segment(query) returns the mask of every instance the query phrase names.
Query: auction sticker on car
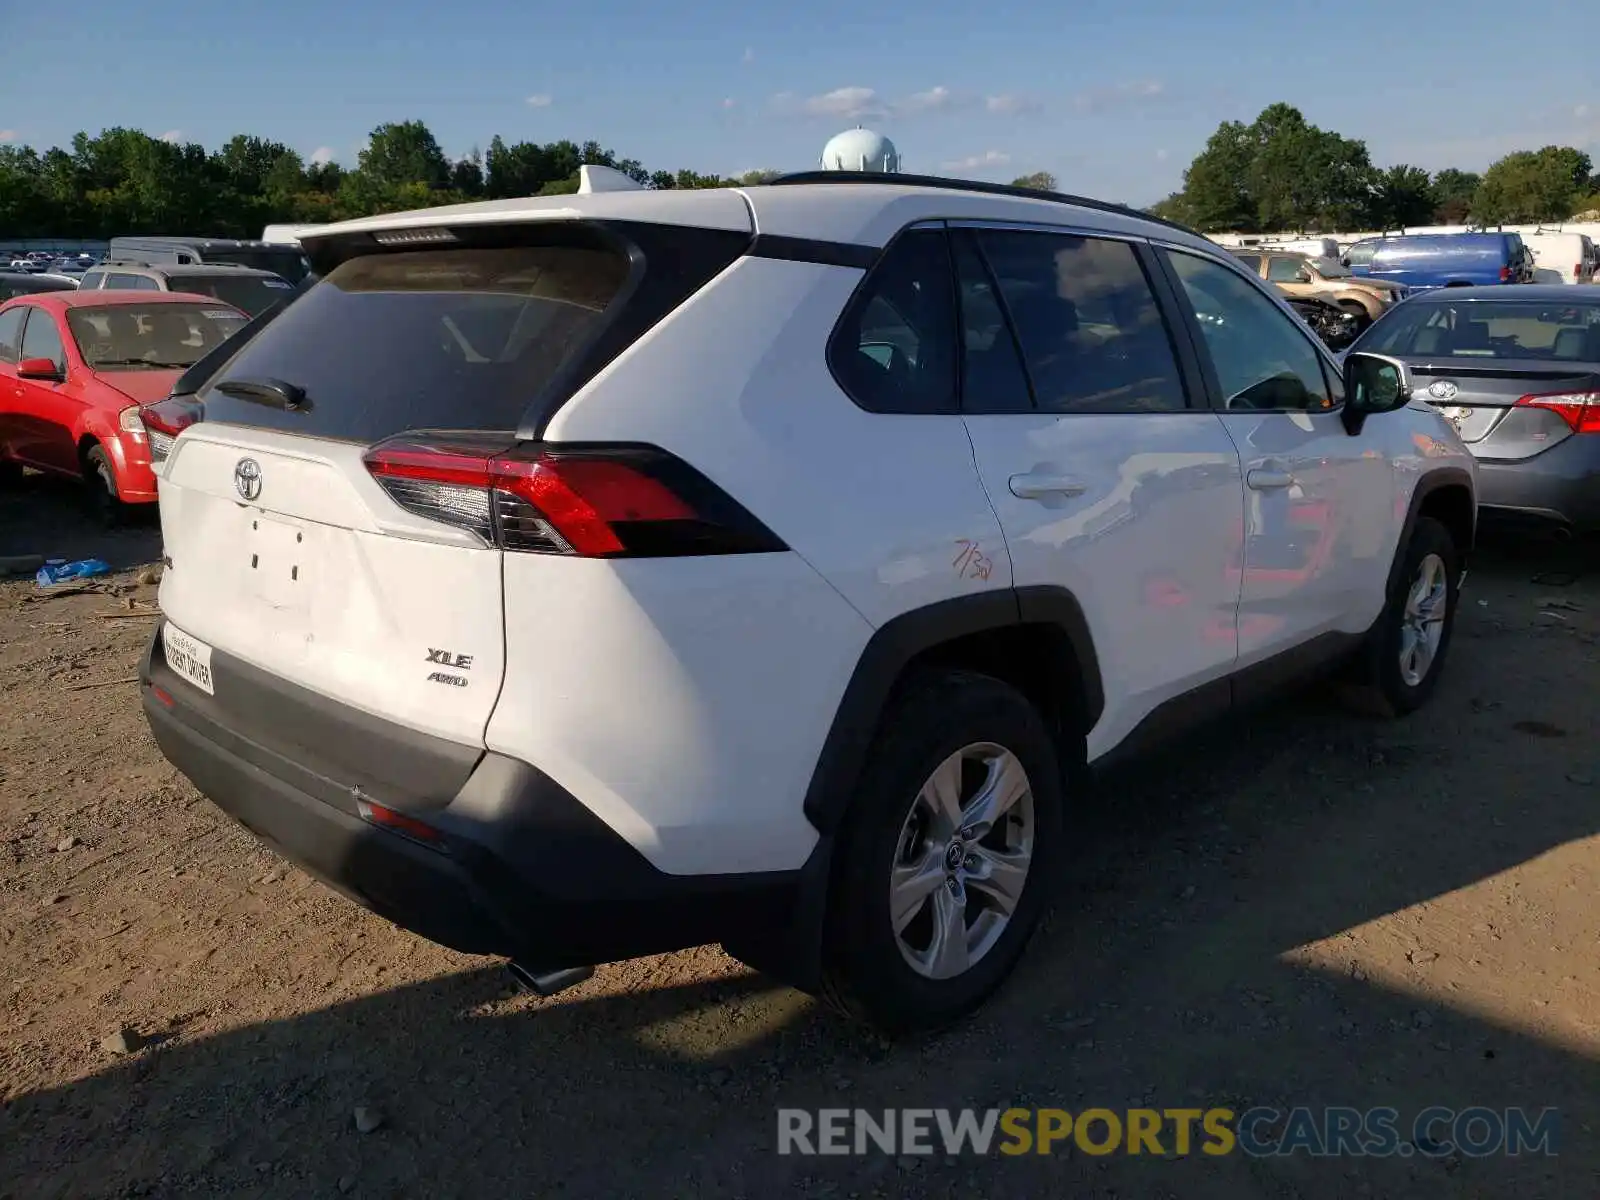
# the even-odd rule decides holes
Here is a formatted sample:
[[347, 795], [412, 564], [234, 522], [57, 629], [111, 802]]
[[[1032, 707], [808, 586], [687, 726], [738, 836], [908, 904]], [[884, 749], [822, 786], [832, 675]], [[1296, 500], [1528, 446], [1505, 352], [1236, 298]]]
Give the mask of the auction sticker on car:
[[214, 689], [211, 668], [212, 647], [178, 629], [169, 622], [164, 625], [162, 640], [166, 662], [172, 671], [209, 695], [214, 695]]

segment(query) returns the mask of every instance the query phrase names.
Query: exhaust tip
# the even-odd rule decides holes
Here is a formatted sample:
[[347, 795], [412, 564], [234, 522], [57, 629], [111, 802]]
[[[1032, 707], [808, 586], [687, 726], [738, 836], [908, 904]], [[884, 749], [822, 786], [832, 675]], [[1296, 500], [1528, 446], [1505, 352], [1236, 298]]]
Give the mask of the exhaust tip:
[[594, 966], [585, 966], [544, 970], [538, 970], [516, 962], [509, 962], [505, 968], [519, 987], [542, 998], [548, 998], [591, 978], [594, 973]]

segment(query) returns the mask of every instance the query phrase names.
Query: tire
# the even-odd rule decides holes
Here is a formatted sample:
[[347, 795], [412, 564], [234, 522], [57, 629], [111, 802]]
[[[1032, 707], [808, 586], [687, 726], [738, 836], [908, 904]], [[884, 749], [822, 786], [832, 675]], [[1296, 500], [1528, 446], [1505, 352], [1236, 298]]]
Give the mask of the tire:
[[[1401, 554], [1401, 567], [1383, 612], [1373, 629], [1362, 657], [1359, 685], [1353, 697], [1359, 706], [1382, 716], [1397, 717], [1407, 715], [1426, 703], [1435, 689], [1444, 668], [1458, 606], [1461, 571], [1461, 553], [1446, 528], [1435, 519], [1420, 516]], [[1422, 595], [1424, 566], [1437, 583], [1427, 593], [1437, 595], [1436, 602], [1419, 606], [1433, 615], [1420, 626], [1408, 617], [1408, 611], [1418, 611], [1414, 594]], [[1406, 648], [1415, 645], [1419, 631], [1430, 632], [1437, 627], [1437, 636], [1423, 666]], [[1411, 667], [1402, 663], [1403, 654]]]
[[[902, 688], [886, 712], [836, 845], [822, 946], [822, 995], [834, 1008], [891, 1036], [942, 1026], [972, 1011], [1002, 984], [1020, 959], [1044, 909], [1063, 840], [1062, 776], [1056, 747], [1038, 711], [1016, 689], [987, 676], [959, 670], [919, 675]], [[1008, 778], [1026, 784], [988, 835], [947, 836], [951, 821], [935, 822], [924, 800], [940, 767], [943, 780], [967, 802], [962, 820], [972, 822], [981, 782]], [[1025, 842], [1032, 849], [1008, 918], [997, 895], [1016, 889], [998, 888], [990, 878], [1003, 851], [1015, 866]], [[914, 914], [897, 935], [891, 913], [891, 879], [897, 870], [922, 882], [927, 896], [901, 909]], [[955, 947], [958, 939], [937, 940], [935, 920], [959, 910], [961, 951], [940, 957], [936, 946]]]
[[1364, 306], [1355, 301], [1339, 301], [1338, 306], [1344, 311], [1357, 319], [1357, 334], [1363, 332], [1373, 323], [1373, 319], [1369, 314]]
[[107, 526], [119, 526], [128, 522], [129, 508], [121, 499], [117, 489], [114, 469], [104, 448], [97, 444], [91, 447], [85, 455], [84, 480], [89, 489], [89, 501], [92, 512]]

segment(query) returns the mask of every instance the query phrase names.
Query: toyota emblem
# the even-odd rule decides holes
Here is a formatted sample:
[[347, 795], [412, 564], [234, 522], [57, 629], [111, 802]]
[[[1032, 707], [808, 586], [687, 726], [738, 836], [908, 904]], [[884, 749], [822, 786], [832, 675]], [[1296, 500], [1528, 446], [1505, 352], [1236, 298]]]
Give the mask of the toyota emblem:
[[244, 500], [253, 501], [259, 497], [262, 488], [261, 467], [255, 459], [243, 458], [235, 465], [234, 480], [237, 491]]
[[1445, 381], [1439, 381], [1431, 384], [1428, 389], [1429, 396], [1437, 400], [1446, 401], [1454, 397], [1458, 391], [1458, 387], [1453, 382]]

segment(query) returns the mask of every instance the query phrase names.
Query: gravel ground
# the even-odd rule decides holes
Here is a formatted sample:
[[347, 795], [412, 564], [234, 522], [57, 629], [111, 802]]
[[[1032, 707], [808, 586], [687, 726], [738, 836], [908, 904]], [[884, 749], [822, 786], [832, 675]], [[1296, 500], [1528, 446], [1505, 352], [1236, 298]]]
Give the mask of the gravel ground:
[[[1396, 725], [1354, 718], [1317, 692], [1206, 735], [1116, 779], [1075, 815], [1076, 850], [1053, 913], [1015, 981], [971, 1023], [923, 1044], [885, 1045], [709, 948], [601, 968], [591, 982], [545, 1002], [514, 993], [498, 963], [439, 950], [356, 908], [273, 857], [205, 801], [155, 752], [129, 683], [154, 619], [140, 569], [160, 557], [154, 529], [103, 536], [78, 516], [70, 489], [39, 486], [0, 496], [0, 553], [100, 554], [119, 568], [112, 590], [36, 601], [31, 580], [0, 586], [0, 1197], [77, 1196], [1032, 1196], [1132, 1197], [1595, 1196], [1600, 1168], [1600, 1001], [1600, 838], [1600, 581], [1591, 550], [1492, 539], [1473, 566], [1446, 680], [1430, 709]], [[1560, 1107], [1559, 1157], [1329, 1160], [1183, 1157], [803, 1158], [775, 1154], [777, 1107], [1140, 1106], [1281, 1105]]]

